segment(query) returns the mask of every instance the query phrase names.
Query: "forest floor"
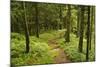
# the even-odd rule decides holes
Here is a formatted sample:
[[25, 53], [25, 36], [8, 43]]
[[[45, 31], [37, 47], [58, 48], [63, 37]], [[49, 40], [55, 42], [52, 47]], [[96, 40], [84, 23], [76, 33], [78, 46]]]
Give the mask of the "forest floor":
[[[25, 46], [25, 38], [23, 34], [16, 33], [12, 33], [11, 36], [11, 64], [14, 65], [18, 66], [21, 65], [30, 65], [45, 64], [54, 64], [67, 63], [78, 62], [82, 62], [86, 61], [86, 40], [84, 37], [83, 42], [83, 52], [81, 53], [79, 53], [77, 48], [78, 46], [78, 44], [79, 38], [76, 38], [76, 35], [72, 33], [70, 34], [70, 38], [71, 42], [67, 43], [65, 43], [64, 35], [66, 30], [64, 28], [63, 30], [51, 31], [50, 31], [40, 34], [40, 38], [34, 37], [36, 36], [30, 36], [30, 52], [28, 54], [24, 53], [26, 47]], [[92, 43], [92, 49], [90, 51], [89, 57], [89, 61], [94, 61], [95, 59], [95, 49], [94, 51], [95, 45], [93, 40]]]
[[[59, 39], [59, 37], [56, 37], [48, 40], [48, 44], [52, 49], [53, 50], [58, 54], [54, 57], [54, 63], [58, 63], [56, 64], [63, 63], [67, 63], [71, 62], [69, 58], [67, 56], [63, 49], [60, 47], [58, 41], [57, 43], [57, 39]], [[59, 36], [64, 34], [62, 33], [62, 31], [59, 35]]]

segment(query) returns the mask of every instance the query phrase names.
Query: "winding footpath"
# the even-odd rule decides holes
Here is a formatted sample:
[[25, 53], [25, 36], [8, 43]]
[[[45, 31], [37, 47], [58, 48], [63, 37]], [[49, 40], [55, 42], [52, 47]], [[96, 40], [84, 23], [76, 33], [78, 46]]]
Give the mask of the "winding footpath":
[[63, 63], [70, 63], [71, 62], [65, 53], [63, 49], [59, 47], [59, 45], [57, 41], [58, 38], [55, 37], [55, 38], [48, 40], [48, 42], [49, 46], [53, 49], [52, 50], [56, 51], [57, 54], [58, 52], [57, 56], [54, 57], [54, 63], [58, 64]]

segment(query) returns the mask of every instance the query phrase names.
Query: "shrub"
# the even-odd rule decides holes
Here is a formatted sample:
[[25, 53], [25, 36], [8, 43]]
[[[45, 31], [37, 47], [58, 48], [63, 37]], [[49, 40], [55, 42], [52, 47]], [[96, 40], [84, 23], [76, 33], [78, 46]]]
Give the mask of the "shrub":
[[24, 65], [39, 64], [46, 64], [53, 63], [53, 58], [52, 54], [50, 50], [50, 48], [47, 43], [43, 43], [40, 39], [37, 38], [32, 36], [31, 38], [30, 36], [30, 51], [27, 55], [25, 52], [25, 40], [24, 36], [17, 33], [12, 33], [11, 38], [11, 64], [14, 65]]

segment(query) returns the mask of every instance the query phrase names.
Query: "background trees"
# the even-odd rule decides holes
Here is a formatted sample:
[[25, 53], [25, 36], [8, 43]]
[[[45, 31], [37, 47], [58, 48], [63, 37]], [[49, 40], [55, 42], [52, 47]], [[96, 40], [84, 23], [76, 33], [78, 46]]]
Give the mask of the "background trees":
[[[32, 43], [34, 39], [33, 40], [31, 36], [34, 36], [35, 39], [39, 41], [42, 41], [41, 34], [45, 33], [49, 33], [50, 35], [50, 31], [54, 31], [52, 33], [53, 35], [56, 34], [57, 37], [62, 39], [60, 43], [60, 40], [58, 39], [57, 43], [58, 41], [60, 45], [62, 48], [62, 44], [64, 46], [63, 48], [67, 54], [68, 52], [66, 51], [72, 51], [71, 53], [69, 52], [69, 54], [74, 54], [76, 59], [76, 57], [80, 58], [81, 56], [81, 54], [85, 54], [85, 60], [88, 61], [91, 56], [90, 55], [89, 51], [91, 51], [94, 49], [91, 49], [93, 45], [92, 46], [92, 41], [95, 41], [94, 36], [95, 38], [95, 8], [96, 7], [92, 6], [76, 5], [66, 4], [43, 3], [41, 3], [33, 2], [35, 3], [29, 2], [24, 2], [12, 1], [11, 4], [11, 33], [19, 33], [21, 35], [25, 35], [26, 53], [29, 53], [31, 46], [35, 43]], [[42, 37], [47, 37], [48, 39], [45, 39], [45, 41], [47, 44], [46, 40], [48, 40], [53, 36], [46, 36], [46, 34]], [[75, 47], [72, 49], [72, 48], [74, 45]], [[54, 33], [55, 30], [57, 33]], [[69, 46], [66, 45], [67, 43]], [[71, 45], [73, 46], [70, 47], [70, 45]], [[80, 59], [76, 60], [79, 61]], [[68, 46], [69, 48], [69, 49], [67, 48]], [[72, 59], [74, 58], [72, 57], [71, 57]], [[41, 45], [40, 42], [39, 44]], [[75, 55], [74, 53], [75, 50]], [[59, 33], [60, 30], [60, 34]], [[59, 35], [57, 35], [58, 33]], [[85, 45], [85, 49], [84, 47]], [[38, 50], [37, 48], [36, 50]], [[72, 50], [70, 50], [71, 48]], [[62, 37], [59, 37], [60, 36]], [[55, 42], [55, 39], [54, 40]], [[77, 47], [79, 48], [76, 48]]]

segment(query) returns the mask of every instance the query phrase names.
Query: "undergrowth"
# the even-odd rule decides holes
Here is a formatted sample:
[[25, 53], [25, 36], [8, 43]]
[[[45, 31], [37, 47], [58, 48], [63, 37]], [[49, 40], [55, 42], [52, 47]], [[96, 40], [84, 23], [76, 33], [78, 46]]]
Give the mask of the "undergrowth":
[[[85, 62], [86, 60], [86, 39], [83, 39], [83, 51], [81, 54], [78, 50], [79, 37], [78, 39], [76, 36], [77, 35], [71, 34], [71, 38], [70, 36], [71, 40], [70, 41], [72, 42], [66, 43], [65, 44], [65, 40], [66, 39], [62, 38], [58, 40], [59, 44], [59, 46], [63, 49], [64, 49], [65, 52], [67, 57], [69, 57], [72, 62]], [[92, 41], [91, 45], [92, 43], [92, 47], [90, 51], [89, 52], [89, 61], [94, 61], [95, 59], [95, 48], [94, 50], [95, 47], [93, 41]]]
[[51, 49], [47, 43], [49, 39], [51, 39], [56, 36], [57, 31], [52, 31], [54, 32], [48, 32], [40, 35], [40, 38], [34, 37], [36, 36], [32, 36], [28, 37], [30, 38], [30, 51], [27, 55], [25, 52], [25, 39], [24, 35], [16, 33], [11, 33], [11, 64], [14, 65], [18, 65], [16, 66], [21, 65], [25, 65], [40, 64], [48, 64], [53, 63], [53, 60], [56, 55], [56, 52], [52, 50]]
[[[11, 33], [11, 64], [14, 65], [30, 65], [35, 64], [33, 65], [38, 64], [51, 64], [55, 62], [53, 61], [55, 56], [59, 54], [56, 53], [56, 51], [52, 50], [50, 46], [49, 47], [48, 42], [51, 38], [52, 39], [56, 38], [57, 41], [59, 46], [60, 46], [60, 48], [64, 49], [66, 55], [71, 61], [72, 62], [79, 62], [83, 61], [82, 62], [86, 61], [86, 40], [84, 37], [83, 44], [83, 52], [81, 53], [78, 52], [78, 46], [79, 38], [75, 37], [77, 36], [72, 33], [71, 33], [70, 37], [71, 39], [70, 41], [72, 42], [66, 43], [65, 44], [65, 40], [63, 34], [64, 36], [64, 31], [66, 30], [61, 30], [57, 31], [53, 31], [41, 34], [40, 33], [40, 38], [34, 37], [36, 36], [32, 36], [28, 37], [30, 38], [30, 51], [27, 55], [25, 52], [25, 36], [21, 34], [17, 33]], [[94, 41], [92, 41], [92, 47], [89, 53], [89, 61], [94, 61], [95, 59], [95, 50]]]

